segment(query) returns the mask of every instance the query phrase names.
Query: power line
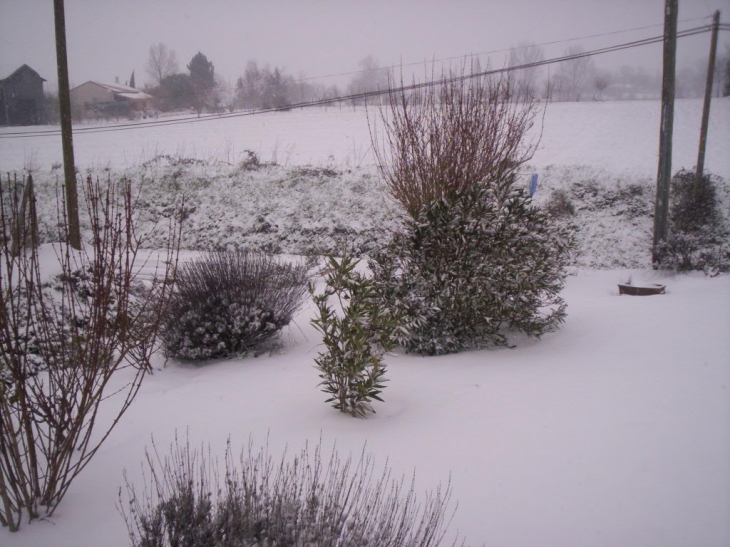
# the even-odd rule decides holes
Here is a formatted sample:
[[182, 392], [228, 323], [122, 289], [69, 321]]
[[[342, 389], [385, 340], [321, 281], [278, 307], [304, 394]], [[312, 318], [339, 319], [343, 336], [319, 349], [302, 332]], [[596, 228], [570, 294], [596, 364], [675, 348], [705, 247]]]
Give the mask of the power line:
[[[665, 39], [663, 35], [624, 43], [588, 51], [515, 66], [489, 70], [433, 81], [422, 82], [393, 88], [363, 92], [336, 97], [305, 101], [281, 107], [275, 107], [253, 111], [211, 115], [200, 117], [188, 117], [171, 120], [162, 120], [149, 122], [122, 124], [104, 127], [78, 128], [75, 133], [80, 134], [127, 130], [132, 129], [158, 127], [256, 115], [279, 111], [321, 106], [349, 101], [361, 100], [395, 93], [415, 90], [451, 82], [459, 81], [552, 64], [639, 47], [661, 42]], [[0, 134], [0, 139], [7, 138], [24, 138], [44, 136], [57, 136], [60, 131], [53, 129], [28, 132], [17, 132]], [[711, 31], [711, 26], [704, 25], [677, 32], [677, 38], [687, 37]]]
[[[428, 61], [413, 62], [397, 65], [401, 69], [405, 67], [419, 66], [426, 62], [434, 64], [441, 63], [469, 58], [508, 52], [512, 50], [516, 50], [525, 49], [529, 47], [540, 47], [606, 36], [621, 34], [658, 27], [662, 27], [663, 23], [661, 24], [649, 25], [627, 29], [552, 41], [500, 49], [477, 53], [468, 54], [461, 56], [454, 56], [435, 59]], [[295, 82], [300, 83], [331, 78], [361, 74], [366, 72], [389, 71], [396, 67], [395, 66], [383, 67], [343, 72], [339, 73], [295, 79]], [[680, 20], [679, 23], [693, 22], [701, 20], [706, 20], [708, 18], [690, 18], [688, 19]], [[720, 30], [730, 30], [730, 25], [722, 23], [719, 27]], [[252, 84], [247, 84], [243, 88], [252, 88]], [[264, 87], [270, 87], [270, 84], [264, 84]]]
[[[426, 62], [434, 64], [441, 63], [469, 58], [508, 52], [514, 49], [523, 49], [527, 47], [540, 47], [606, 36], [621, 34], [654, 28], [663, 27], [663, 23], [659, 24], [649, 25], [614, 31], [564, 39], [532, 44], [528, 46], [504, 48], [477, 53], [433, 59], [427, 62], [427, 60], [396, 65], [401, 69], [405, 67], [419, 66]], [[393, 66], [351, 71], [296, 79], [297, 82], [304, 82], [346, 76], [350, 76], [372, 71], [387, 71], [395, 68], [395, 64]], [[692, 22], [706, 19], [704, 18], [690, 18], [679, 21], [681, 23]], [[244, 87], [252, 87], [248, 85]]]

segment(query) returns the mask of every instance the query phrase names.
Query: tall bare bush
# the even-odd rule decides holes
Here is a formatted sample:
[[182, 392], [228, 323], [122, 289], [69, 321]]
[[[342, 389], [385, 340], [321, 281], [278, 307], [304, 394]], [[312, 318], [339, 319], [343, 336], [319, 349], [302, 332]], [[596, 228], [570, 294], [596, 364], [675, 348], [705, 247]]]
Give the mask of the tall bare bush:
[[[83, 470], [131, 404], [150, 365], [162, 309], [167, 298], [175, 266], [180, 232], [174, 219], [169, 226], [167, 260], [161, 270], [158, 282], [146, 286], [137, 280], [142, 239], [135, 231], [133, 190], [127, 181], [111, 181], [105, 186], [88, 178], [85, 187], [85, 204], [89, 222], [88, 244], [77, 252], [65, 243], [39, 249], [34, 245], [12, 254], [10, 231], [17, 224], [18, 202], [0, 186], [0, 351], [0, 523], [15, 532], [24, 518], [29, 520], [52, 515], [76, 476]], [[60, 225], [67, 232], [66, 216], [60, 214]]]
[[451, 201], [481, 185], [496, 186], [504, 191], [522, 165], [531, 159], [538, 142], [526, 142], [526, 135], [533, 125], [540, 104], [531, 99], [517, 103], [514, 85], [508, 76], [470, 75], [463, 68], [460, 73], [444, 75], [437, 85], [416, 89], [412, 94], [400, 88], [390, 89], [388, 105], [380, 110], [381, 129], [372, 123], [371, 131], [378, 166], [392, 196], [403, 205], [410, 216], [415, 219], [422, 208], [440, 200]]

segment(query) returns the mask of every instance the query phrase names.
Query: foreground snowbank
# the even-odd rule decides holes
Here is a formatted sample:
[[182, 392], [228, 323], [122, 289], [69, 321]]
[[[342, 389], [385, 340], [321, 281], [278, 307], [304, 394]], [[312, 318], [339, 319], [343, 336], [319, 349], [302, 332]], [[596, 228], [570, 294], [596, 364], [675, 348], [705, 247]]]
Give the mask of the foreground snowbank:
[[[244, 360], [230, 360], [199, 367], [170, 362], [147, 379], [136, 402], [91, 464], [77, 480], [51, 522], [37, 522], [12, 535], [0, 530], [0, 543], [5, 547], [76, 547], [80, 545], [127, 546], [125, 524], [114, 507], [125, 468], [133, 481], [140, 478], [140, 464], [153, 433], [159, 447], [166, 447], [177, 430], [221, 450], [229, 434], [235, 447], [246, 443], [250, 434], [258, 445], [267, 439], [274, 455], [288, 444], [292, 450], [322, 437], [326, 447], [336, 442], [341, 452], [358, 454], [364, 442], [381, 463], [387, 457], [397, 473], [417, 471], [417, 490], [431, 489], [451, 475], [455, 499], [460, 503], [451, 528], [466, 535], [471, 545], [604, 545], [721, 546], [730, 541], [730, 361], [730, 306], [730, 276], [707, 278], [700, 274], [666, 277], [646, 270], [583, 271], [569, 279], [565, 292], [570, 314], [563, 328], [538, 342], [515, 339], [519, 347], [428, 358], [399, 354], [387, 358], [390, 382], [375, 416], [365, 421], [348, 418], [325, 405], [313, 364], [320, 340], [308, 322], [313, 310], [309, 304], [283, 336], [285, 346], [279, 354]], [[660, 282], [667, 285], [667, 295], [647, 297], [618, 296], [616, 285], [631, 276], [635, 282]]]

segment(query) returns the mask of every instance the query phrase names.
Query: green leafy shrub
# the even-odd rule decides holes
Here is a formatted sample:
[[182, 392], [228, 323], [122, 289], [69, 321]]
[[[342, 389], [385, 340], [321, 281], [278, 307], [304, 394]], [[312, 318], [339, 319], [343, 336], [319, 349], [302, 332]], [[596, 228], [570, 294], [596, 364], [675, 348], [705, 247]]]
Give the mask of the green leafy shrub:
[[503, 201], [492, 189], [482, 188], [451, 202], [438, 201], [425, 210], [415, 219], [405, 221], [402, 230], [382, 252], [375, 253], [369, 262], [382, 302], [404, 318], [404, 329], [398, 332], [397, 340], [407, 351], [430, 355], [450, 353], [466, 349], [507, 344], [505, 329], [512, 329], [537, 337], [557, 327], [566, 317], [566, 304], [559, 295], [563, 287], [574, 241], [570, 229], [557, 226], [522, 190], [512, 190]]
[[[320, 354], [315, 360], [322, 381], [323, 391], [331, 396], [326, 402], [332, 402], [332, 406], [344, 413], [362, 417], [373, 410], [371, 404], [372, 399], [382, 401], [380, 394], [384, 386], [386, 369], [382, 361], [384, 354], [395, 346], [395, 336], [398, 329], [398, 321], [378, 297], [373, 281], [355, 270], [359, 262], [347, 254], [340, 260], [328, 256], [329, 270], [325, 277], [326, 286], [324, 293], [317, 295], [311, 282], [308, 288], [319, 313], [311, 322], [322, 334], [326, 352]], [[330, 300], [334, 296], [342, 313], [330, 306]]]
[[724, 183], [722, 179], [706, 172], [698, 182], [694, 171], [680, 170], [673, 178], [670, 189], [669, 236], [658, 245], [657, 252], [660, 267], [678, 271], [703, 270], [708, 274], [730, 270], [730, 227], [727, 219], [723, 216], [716, 188]]
[[373, 459], [363, 451], [359, 461], [342, 460], [335, 449], [323, 464], [320, 444], [312, 455], [306, 446], [292, 459], [283, 458], [276, 465], [266, 448], [254, 452], [251, 443], [236, 462], [229, 444], [225, 457], [225, 472], [222, 481], [218, 480], [218, 463], [210, 458], [210, 450], [191, 450], [189, 444], [180, 445], [176, 440], [168, 456], [162, 457], [155, 448], [146, 458], [148, 479], [144, 492], [138, 495], [125, 473], [126, 497], [120, 492], [120, 506], [133, 547], [249, 547], [280, 546], [353, 547], [435, 547], [441, 544], [446, 533], [445, 521], [451, 494], [450, 485], [429, 494], [422, 504], [416, 497], [413, 480], [409, 489], [402, 479], [393, 480], [387, 467], [377, 474]]
[[246, 251], [208, 253], [202, 259], [183, 265], [178, 273], [174, 292], [165, 314], [163, 338], [167, 354], [180, 359], [199, 360], [226, 357], [245, 353], [267, 342], [289, 323], [301, 304], [306, 293], [307, 267], [278, 262], [269, 254]]

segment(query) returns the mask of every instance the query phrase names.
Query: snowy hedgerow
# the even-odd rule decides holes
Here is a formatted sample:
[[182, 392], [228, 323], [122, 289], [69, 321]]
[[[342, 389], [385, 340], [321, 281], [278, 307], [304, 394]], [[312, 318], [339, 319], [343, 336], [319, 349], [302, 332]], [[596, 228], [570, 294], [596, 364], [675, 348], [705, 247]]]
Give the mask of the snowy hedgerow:
[[730, 226], [721, 211], [721, 206], [717, 194], [717, 187], [723, 185], [723, 180], [719, 177], [706, 173], [697, 182], [695, 172], [681, 169], [673, 178], [670, 189], [669, 236], [658, 245], [659, 266], [677, 271], [703, 270], [707, 273], [730, 270]]
[[[316, 295], [314, 287], [310, 282], [309, 289], [319, 313], [312, 321], [315, 328], [322, 333], [326, 350], [315, 359], [322, 381], [323, 391], [331, 396], [326, 402], [331, 402], [334, 408], [357, 417], [363, 417], [369, 412], [374, 412], [370, 403], [373, 399], [381, 401], [380, 394], [384, 386], [386, 369], [382, 362], [384, 354], [395, 347], [395, 336], [398, 328], [398, 320], [377, 296], [376, 288], [372, 280], [354, 270], [359, 262], [346, 254], [341, 260], [328, 256], [329, 271], [325, 277], [326, 287], [322, 294]], [[330, 306], [330, 300], [334, 296], [341, 313]]]
[[270, 254], [248, 251], [209, 253], [201, 259], [184, 265], [178, 272], [175, 289], [165, 316], [163, 338], [167, 354], [175, 358], [199, 360], [239, 355], [253, 349], [272, 338], [289, 322], [302, 303], [307, 287], [307, 267], [277, 262]]
[[521, 190], [510, 190], [504, 199], [491, 188], [483, 187], [449, 202], [440, 200], [425, 208], [417, 218], [406, 220], [401, 231], [383, 251], [374, 254], [369, 263], [383, 303], [405, 319], [397, 341], [408, 351], [429, 355], [451, 353], [466, 349], [507, 344], [505, 329], [514, 329], [536, 338], [557, 327], [565, 318], [566, 304], [559, 295], [564, 283], [574, 240], [571, 230], [562, 227], [531, 202], [531, 198]]
[[[149, 479], [143, 492], [138, 494], [125, 475], [126, 495], [120, 490], [120, 506], [133, 547], [436, 547], [442, 544], [448, 523], [451, 487], [439, 488], [422, 500], [415, 492], [414, 483], [392, 477], [389, 468], [377, 469], [372, 457], [363, 451], [359, 460], [341, 458], [336, 449], [323, 458], [320, 444], [316, 446], [313, 455], [307, 446], [290, 458], [284, 457], [275, 462], [266, 447], [254, 452], [252, 444], [236, 458], [228, 444], [224, 466], [210, 456], [210, 448], [192, 449], [188, 443], [181, 444], [176, 440], [167, 456], [159, 454], [156, 447], [147, 452], [145, 472]], [[455, 547], [465, 545], [455, 540], [447, 545]]]

